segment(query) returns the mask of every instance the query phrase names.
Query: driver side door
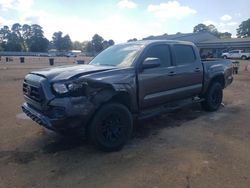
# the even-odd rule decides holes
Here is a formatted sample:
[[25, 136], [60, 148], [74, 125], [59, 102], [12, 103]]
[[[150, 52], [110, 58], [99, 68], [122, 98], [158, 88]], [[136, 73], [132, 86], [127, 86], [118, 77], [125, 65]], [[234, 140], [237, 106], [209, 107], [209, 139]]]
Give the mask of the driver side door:
[[166, 44], [155, 44], [157, 45], [150, 46], [143, 55], [141, 63], [142, 64], [146, 58], [158, 58], [162, 64], [158, 67], [154, 68], [150, 68], [142, 70], [138, 75], [139, 98], [140, 109], [148, 108], [159, 105], [171, 101], [174, 97], [174, 93], [171, 93], [171, 90], [175, 88], [175, 74], [172, 59], [170, 46]]

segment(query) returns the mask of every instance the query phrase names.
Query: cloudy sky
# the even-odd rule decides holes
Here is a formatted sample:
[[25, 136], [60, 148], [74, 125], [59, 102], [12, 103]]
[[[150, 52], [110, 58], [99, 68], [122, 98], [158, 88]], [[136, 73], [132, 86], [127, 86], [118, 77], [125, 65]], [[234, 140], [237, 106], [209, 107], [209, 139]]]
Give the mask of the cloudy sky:
[[224, 0], [211, 0], [207, 1], [197, 0], [109, 0], [26, 0], [0, 0], [0, 27], [18, 22], [22, 24], [40, 24], [43, 28], [45, 32], [45, 36], [49, 39], [51, 39], [53, 32], [61, 30], [64, 34], [69, 34], [72, 40], [77, 40], [82, 41], [89, 40], [96, 32], [106, 39], [114, 39], [116, 43], [124, 42], [131, 38], [136, 38], [140, 39], [152, 35], [158, 35], [166, 33], [171, 34], [178, 32], [192, 32], [194, 26], [200, 23], [213, 24], [222, 32], [229, 31], [235, 36], [238, 25], [243, 21], [250, 18], [250, 0], [240, 0], [236, 1]]

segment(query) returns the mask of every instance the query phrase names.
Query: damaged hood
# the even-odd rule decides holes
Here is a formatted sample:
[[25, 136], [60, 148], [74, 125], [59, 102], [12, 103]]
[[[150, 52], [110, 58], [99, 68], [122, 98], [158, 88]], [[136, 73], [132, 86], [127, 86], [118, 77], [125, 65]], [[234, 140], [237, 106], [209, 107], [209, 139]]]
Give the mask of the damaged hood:
[[117, 69], [116, 67], [106, 66], [85, 65], [84, 65], [76, 65], [72, 66], [59, 66], [59, 67], [43, 69], [39, 71], [34, 71], [30, 73], [33, 74], [39, 75], [45, 77], [51, 82], [53, 82], [67, 80], [74, 78], [78, 78], [78, 77], [90, 75], [95, 73], [107, 71], [108, 70]]

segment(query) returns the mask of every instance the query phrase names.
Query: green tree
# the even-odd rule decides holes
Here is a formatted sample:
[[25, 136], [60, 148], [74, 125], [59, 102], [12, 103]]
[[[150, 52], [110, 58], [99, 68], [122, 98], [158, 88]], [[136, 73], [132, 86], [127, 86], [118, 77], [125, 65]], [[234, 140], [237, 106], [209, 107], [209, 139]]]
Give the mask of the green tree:
[[60, 30], [59, 32], [55, 32], [52, 37], [52, 42], [55, 48], [60, 51], [61, 49], [62, 37], [62, 33]]
[[110, 39], [108, 42], [109, 46], [111, 46], [115, 44], [114, 40]]
[[201, 23], [197, 25], [196, 25], [193, 30], [194, 33], [204, 32], [208, 32], [212, 33], [216, 35], [218, 34], [218, 30], [217, 29], [213, 24], [207, 25]]
[[137, 38], [132, 38], [134, 39], [130, 39], [126, 42], [132, 42], [137, 41]]
[[72, 49], [74, 50], [78, 50], [83, 51], [84, 45], [84, 44], [78, 41], [74, 41], [72, 44]]
[[12, 30], [12, 34], [15, 34], [19, 40], [18, 42], [22, 42], [23, 39], [21, 33], [22, 26], [18, 23], [14, 23], [16, 24], [13, 24], [11, 30]]
[[218, 37], [219, 38], [225, 39], [226, 38], [231, 38], [232, 34], [228, 32], [226, 32], [222, 33], [218, 31], [216, 27], [212, 24], [208, 25], [208, 26], [204, 24], [199, 24], [195, 26], [193, 30], [194, 33], [204, 32], [208, 32]]
[[218, 31], [216, 27], [212, 24], [211, 24], [207, 26], [208, 30], [208, 32], [210, 32], [216, 34], [218, 33]]
[[96, 54], [101, 52], [103, 50], [115, 44], [114, 40], [110, 39], [111, 40], [104, 40], [100, 35], [96, 34], [92, 37], [92, 40], [87, 42], [83, 42], [82, 44], [83, 46], [83, 50], [87, 52], [91, 55], [96, 55]]
[[11, 27], [11, 31], [8, 26], [4, 26], [0, 31], [0, 36], [1, 48], [2, 48], [6, 51], [22, 51], [22, 41], [21, 30], [21, 25], [17, 23], [16, 23]]
[[62, 43], [62, 49], [63, 51], [67, 51], [72, 50], [72, 42], [69, 35], [65, 35], [63, 38]]
[[93, 54], [95, 50], [93, 45], [92, 42], [93, 41], [88, 41], [90, 42], [87, 42], [85, 49], [87, 52], [92, 54], [92, 52]]
[[15, 51], [19, 52], [22, 51], [22, 44], [19, 37], [18, 36], [18, 35], [13, 32], [12, 32], [10, 33], [9, 33], [7, 37], [7, 41], [4, 45], [5, 52], [6, 51]]
[[4, 27], [0, 29], [0, 43], [3, 48], [4, 44], [5, 46], [8, 39], [8, 37], [11, 32], [8, 26], [4, 26]]
[[33, 36], [40, 37], [44, 37], [44, 34], [43, 29], [40, 25], [36, 24], [32, 24], [34, 25], [31, 25], [31, 35]]
[[103, 48], [104, 49], [105, 49], [115, 44], [115, 43], [112, 39], [108, 40], [110, 41], [104, 40], [102, 44]]
[[69, 36], [70, 35], [67, 35], [63, 36], [63, 34], [60, 30], [59, 32], [55, 32], [53, 35], [52, 40], [53, 44], [58, 51], [67, 51], [72, 49], [72, 42]]
[[31, 26], [27, 24], [24, 24], [22, 27], [22, 33], [23, 41], [23, 45], [24, 51], [29, 51], [28, 41], [31, 37]]
[[34, 52], [46, 52], [48, 49], [49, 42], [46, 38], [38, 37], [33, 37], [35, 36], [31, 37], [29, 45], [29, 51]]
[[209, 30], [208, 26], [205, 25], [205, 24], [199, 23], [201, 24], [196, 25], [193, 30], [194, 33], [204, 32], [208, 32]]
[[105, 49], [109, 47], [109, 44], [107, 40], [104, 40], [102, 43], [103, 49]]
[[29, 39], [29, 38], [31, 35], [31, 30], [32, 30], [30, 25], [26, 24], [25, 23], [22, 27], [22, 35], [24, 39], [25, 40]]
[[28, 26], [24, 26], [26, 27], [26, 31], [27, 33], [25, 35], [26, 40], [29, 51], [36, 52], [44, 52], [48, 50], [49, 41], [44, 37], [44, 33], [42, 27], [40, 25], [34, 24], [30, 26], [30, 29]]
[[245, 21], [244, 21], [240, 24], [238, 29], [237, 30], [237, 37], [240, 38], [250, 37], [250, 19], [249, 19]]
[[0, 47], [6, 51], [25, 51], [42, 52], [47, 51], [48, 45], [48, 40], [44, 37], [42, 27], [36, 24], [30, 26], [30, 25], [25, 24], [22, 26], [18, 23], [16, 23], [12, 25], [11, 30], [6, 26], [0, 29]]
[[14, 23], [16, 24], [13, 24], [11, 29], [13, 34], [14, 34], [21, 40], [22, 37], [21, 32], [22, 26], [18, 23]]
[[219, 33], [219, 38], [224, 39], [232, 38], [232, 34], [228, 32], [223, 32], [225, 33]]
[[92, 37], [92, 41], [91, 41], [94, 48], [95, 52], [99, 53], [100, 52], [103, 50], [103, 41], [104, 41], [103, 37], [99, 36], [101, 35], [96, 34]]

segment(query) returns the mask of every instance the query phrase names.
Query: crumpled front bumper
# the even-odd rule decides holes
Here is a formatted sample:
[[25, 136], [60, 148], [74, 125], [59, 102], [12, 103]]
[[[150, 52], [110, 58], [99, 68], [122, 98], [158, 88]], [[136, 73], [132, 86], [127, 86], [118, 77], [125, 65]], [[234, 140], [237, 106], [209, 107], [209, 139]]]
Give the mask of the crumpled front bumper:
[[91, 116], [91, 114], [85, 115], [81, 115], [77, 114], [73, 116], [67, 116], [67, 115], [59, 117], [54, 117], [56, 116], [51, 117], [51, 115], [46, 115], [33, 107], [27, 103], [25, 103], [22, 105], [22, 109], [24, 113], [34, 121], [40, 125], [46, 128], [57, 132], [57, 131], [70, 129], [80, 127], [85, 127], [85, 126], [88, 122]]
[[62, 124], [65, 119], [52, 119], [44, 115], [36, 110], [26, 103], [25, 102], [22, 106], [22, 109], [24, 113], [34, 121], [40, 125], [46, 128], [51, 130], [55, 130], [57, 126]]

